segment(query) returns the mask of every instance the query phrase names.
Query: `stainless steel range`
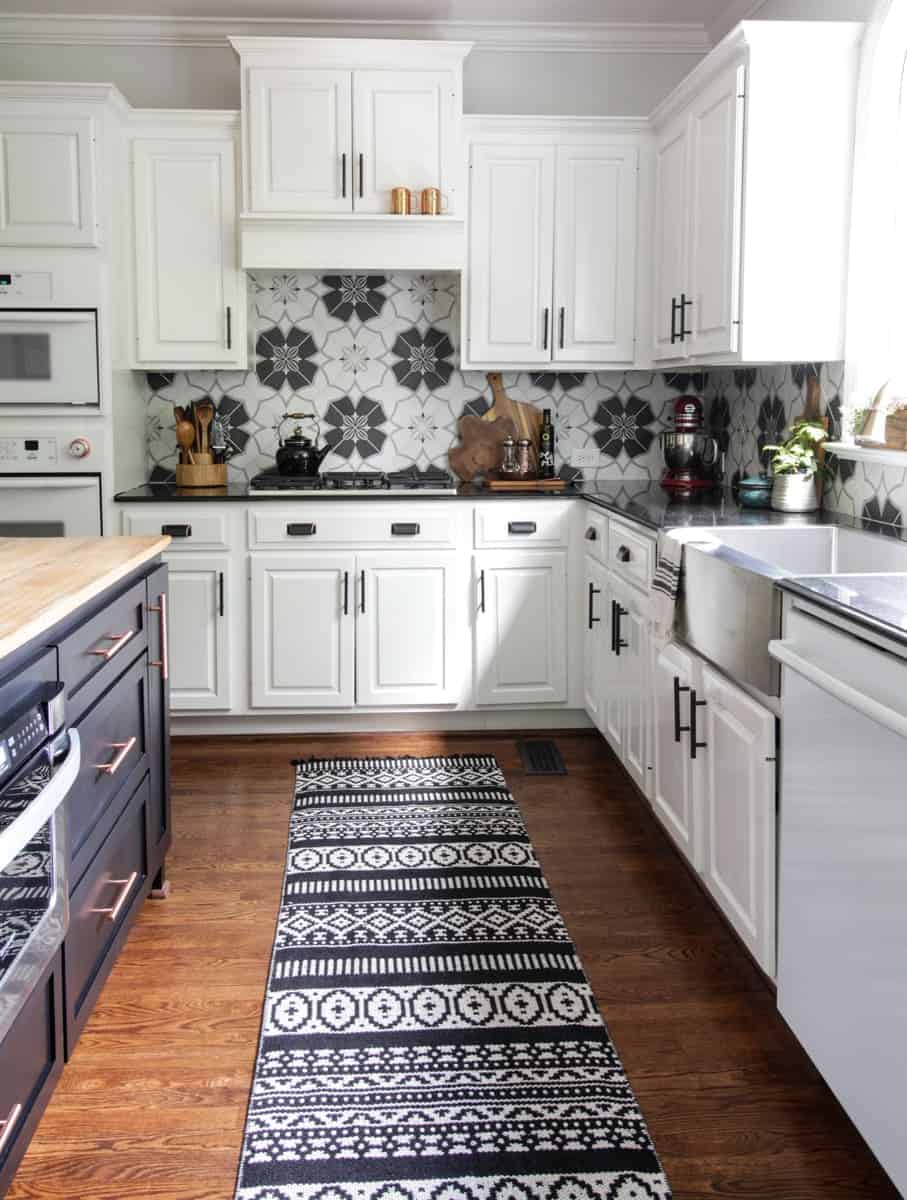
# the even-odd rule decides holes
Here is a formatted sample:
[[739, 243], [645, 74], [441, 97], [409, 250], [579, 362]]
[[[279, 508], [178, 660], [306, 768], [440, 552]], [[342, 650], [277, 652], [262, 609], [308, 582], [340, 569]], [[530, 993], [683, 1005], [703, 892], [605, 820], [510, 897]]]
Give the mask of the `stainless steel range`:
[[250, 490], [261, 495], [290, 494], [302, 492], [349, 498], [353, 495], [385, 495], [389, 492], [417, 492], [423, 495], [454, 494], [459, 482], [439, 468], [428, 468], [423, 471], [411, 467], [407, 470], [389, 473], [366, 471], [338, 471], [310, 476], [282, 475], [275, 471], [262, 472], [250, 481]]

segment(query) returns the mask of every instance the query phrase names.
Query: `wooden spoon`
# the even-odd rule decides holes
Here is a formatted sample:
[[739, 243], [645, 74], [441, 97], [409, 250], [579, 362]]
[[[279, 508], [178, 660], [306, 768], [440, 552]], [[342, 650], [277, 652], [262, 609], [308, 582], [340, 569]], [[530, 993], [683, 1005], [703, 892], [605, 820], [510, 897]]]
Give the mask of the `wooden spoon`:
[[191, 449], [195, 440], [195, 428], [192, 422], [188, 420], [178, 420], [176, 424], [176, 440], [182, 451], [181, 461], [184, 466], [187, 462], [194, 465], [194, 458]]
[[195, 405], [195, 414], [200, 430], [199, 451], [203, 454], [208, 454], [208, 430], [214, 416], [214, 407], [212, 403], [208, 402], [202, 402]]

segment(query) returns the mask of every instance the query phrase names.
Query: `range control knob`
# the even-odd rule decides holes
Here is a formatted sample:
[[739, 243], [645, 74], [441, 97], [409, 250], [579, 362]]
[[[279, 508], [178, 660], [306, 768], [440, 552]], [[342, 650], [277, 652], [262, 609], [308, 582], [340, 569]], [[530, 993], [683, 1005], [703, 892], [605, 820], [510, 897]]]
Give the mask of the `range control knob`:
[[90, 455], [91, 451], [91, 445], [88, 439], [83, 437], [77, 437], [70, 442], [68, 448], [70, 456], [76, 459], [83, 459]]

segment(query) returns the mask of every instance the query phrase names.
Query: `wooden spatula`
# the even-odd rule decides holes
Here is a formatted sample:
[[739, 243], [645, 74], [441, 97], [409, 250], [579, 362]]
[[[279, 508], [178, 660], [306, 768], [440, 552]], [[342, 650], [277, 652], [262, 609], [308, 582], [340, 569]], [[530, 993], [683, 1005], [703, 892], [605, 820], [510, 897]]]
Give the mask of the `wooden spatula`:
[[200, 432], [199, 443], [199, 451], [203, 454], [208, 454], [208, 429], [213, 419], [215, 410], [213, 404], [207, 401], [200, 402], [195, 405], [195, 413]]

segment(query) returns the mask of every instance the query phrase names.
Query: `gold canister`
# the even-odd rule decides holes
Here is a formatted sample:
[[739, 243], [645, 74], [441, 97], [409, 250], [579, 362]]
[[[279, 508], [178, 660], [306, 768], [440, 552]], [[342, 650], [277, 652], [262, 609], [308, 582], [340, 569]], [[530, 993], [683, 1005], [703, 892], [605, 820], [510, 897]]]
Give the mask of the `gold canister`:
[[439, 215], [446, 211], [447, 203], [447, 199], [438, 187], [427, 187], [422, 190], [421, 195], [421, 211], [423, 215]]
[[391, 196], [391, 212], [395, 215], [407, 215], [411, 213], [411, 193], [409, 189], [405, 187], [400, 186], [392, 189]]

